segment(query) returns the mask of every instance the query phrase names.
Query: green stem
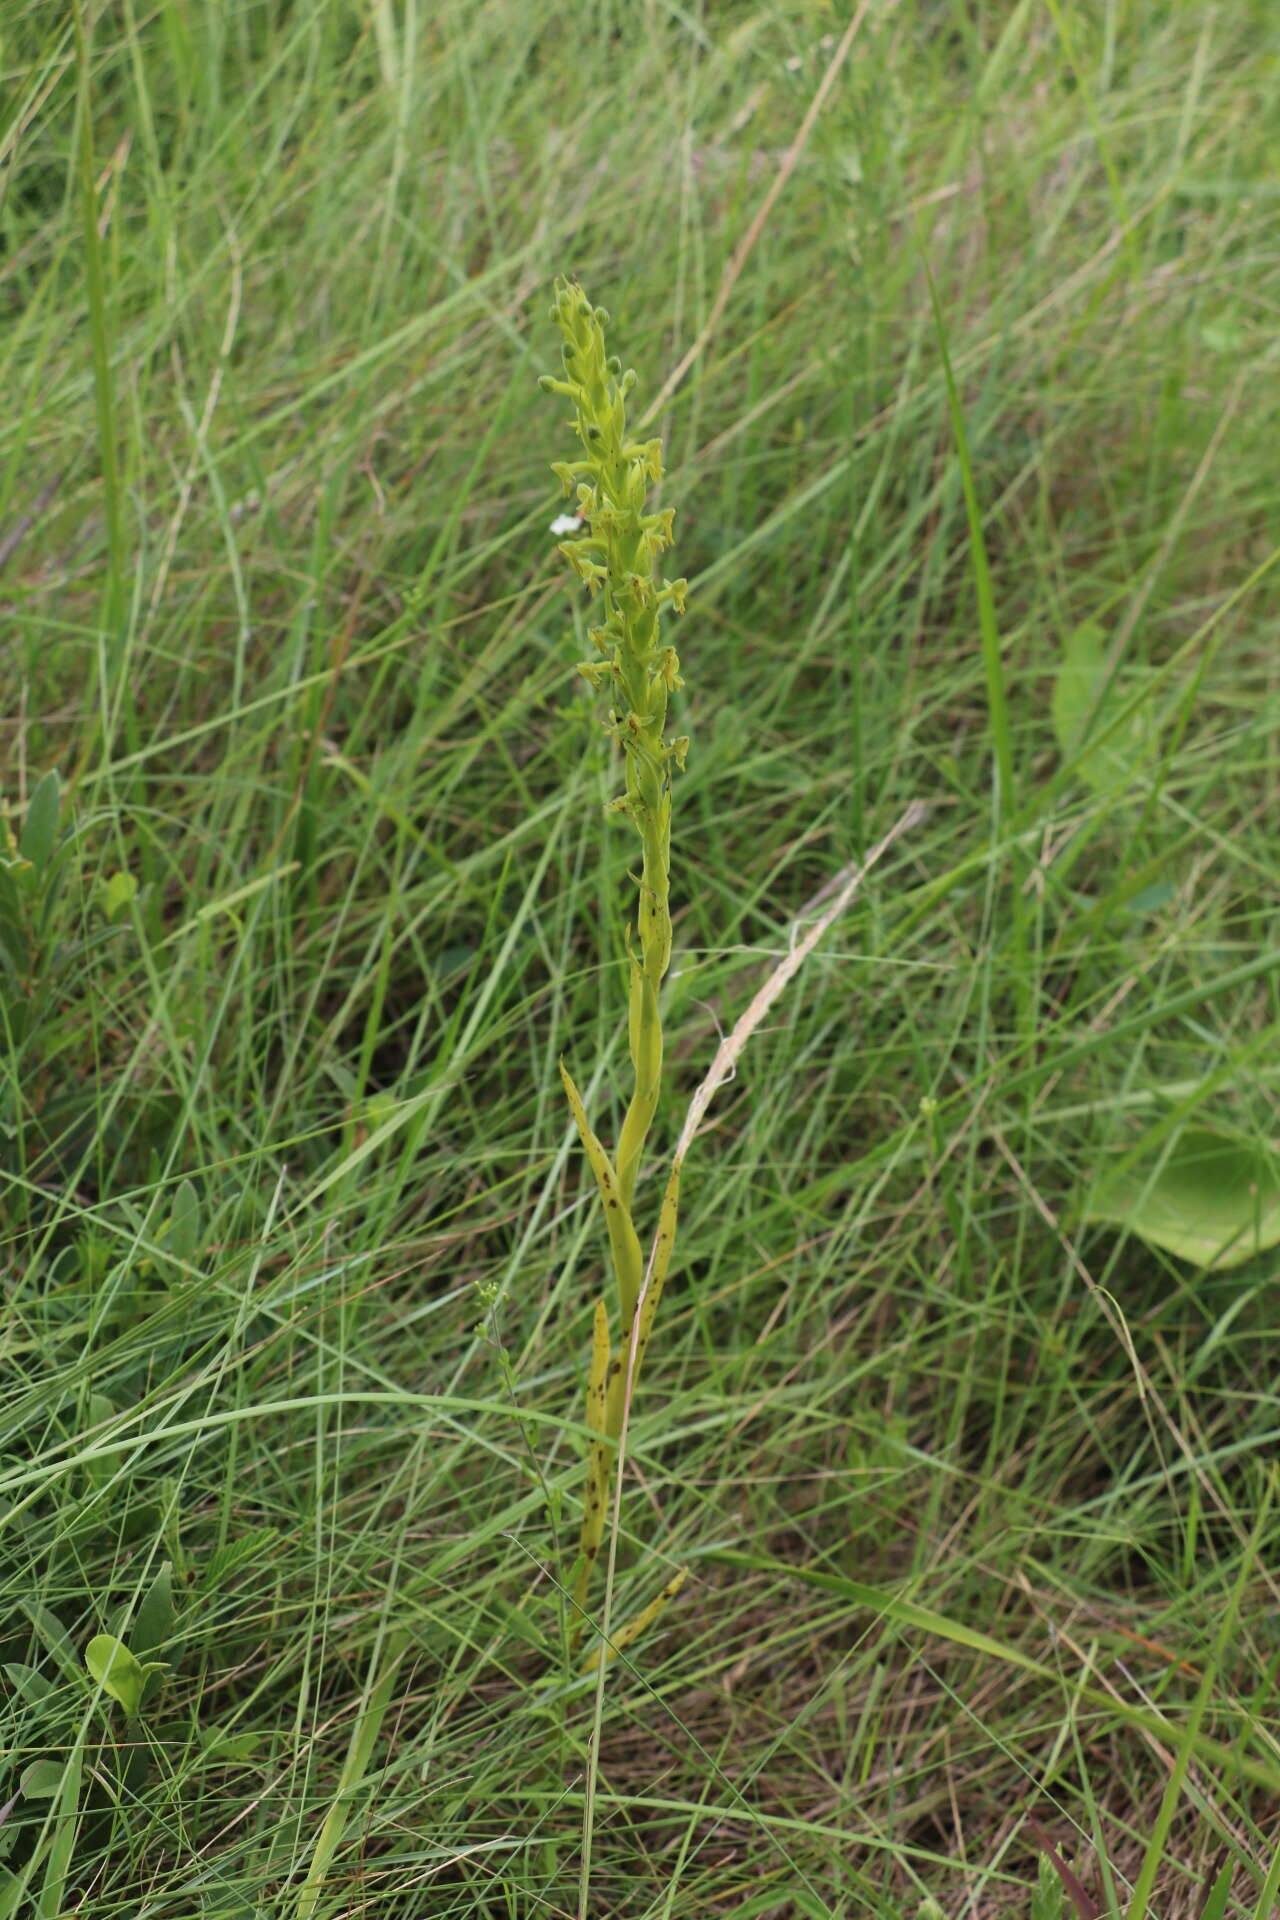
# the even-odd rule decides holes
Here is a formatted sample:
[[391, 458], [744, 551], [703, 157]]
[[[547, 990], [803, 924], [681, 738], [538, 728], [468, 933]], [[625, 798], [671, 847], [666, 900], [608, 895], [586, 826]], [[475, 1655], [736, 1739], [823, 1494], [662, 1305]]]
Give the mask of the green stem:
[[567, 1097], [603, 1206], [618, 1299], [619, 1340], [613, 1347], [603, 1302], [596, 1309], [586, 1411], [592, 1433], [574, 1599], [583, 1608], [601, 1541], [619, 1437], [623, 1429], [633, 1332], [637, 1335], [635, 1373], [648, 1340], [674, 1241], [676, 1175], [663, 1202], [657, 1259], [642, 1309], [643, 1259], [632, 1213], [642, 1161], [660, 1096], [663, 1059], [660, 992], [673, 948], [669, 892], [672, 766], [682, 765], [687, 741], [664, 738], [669, 695], [681, 684], [676, 650], [661, 643], [660, 615], [667, 604], [683, 610], [684, 581], [655, 583], [655, 565], [672, 537], [672, 512], [645, 512], [648, 487], [661, 476], [661, 443], [628, 440], [624, 404], [635, 377], [604, 351], [604, 310], [593, 309], [576, 283], [558, 281], [553, 316], [562, 331], [564, 378], [544, 377], [543, 386], [572, 400], [583, 458], [555, 465], [566, 494], [574, 490], [585, 531], [560, 549], [601, 602], [604, 617], [588, 634], [598, 657], [580, 667], [593, 686], [610, 691], [608, 729], [624, 750], [626, 791], [610, 808], [629, 817], [640, 838], [642, 857], [634, 931], [628, 931], [628, 1040], [634, 1082], [618, 1142], [616, 1169], [591, 1128], [572, 1078], [562, 1066]]

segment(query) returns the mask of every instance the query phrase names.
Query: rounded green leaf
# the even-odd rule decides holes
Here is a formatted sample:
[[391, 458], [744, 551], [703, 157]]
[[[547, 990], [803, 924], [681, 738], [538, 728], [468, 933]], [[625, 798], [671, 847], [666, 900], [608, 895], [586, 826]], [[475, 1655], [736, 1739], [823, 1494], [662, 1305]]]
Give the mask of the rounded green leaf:
[[1236, 1266], [1280, 1243], [1280, 1173], [1274, 1156], [1260, 1146], [1201, 1127], [1186, 1129], [1172, 1147], [1155, 1150], [1147, 1164], [1127, 1165], [1101, 1177], [1085, 1208], [1085, 1219], [1117, 1225], [1203, 1269], [1224, 1269]]
[[264, 1761], [269, 1747], [269, 1736], [263, 1731], [251, 1731], [235, 1733], [214, 1727], [200, 1730], [198, 1736], [206, 1758], [219, 1766], [249, 1766]]
[[[1127, 700], [1116, 677], [1107, 683], [1107, 652], [1101, 628], [1087, 621], [1069, 637], [1052, 694], [1052, 716], [1055, 734], [1064, 760], [1073, 762], [1076, 775], [1102, 796], [1126, 784], [1145, 754], [1146, 730], [1140, 713], [1133, 714], [1111, 734], [1107, 730]], [[1106, 736], [1097, 746], [1092, 743], [1101, 736]]]
[[61, 1789], [65, 1771], [63, 1763], [43, 1758], [31, 1764], [21, 1774], [21, 1790], [25, 1798], [53, 1798]]
[[99, 881], [95, 891], [95, 897], [100, 911], [108, 922], [114, 922], [124, 911], [128, 904], [138, 893], [138, 883], [131, 873], [122, 870], [114, 873], [108, 878]]
[[122, 1707], [129, 1718], [137, 1717], [147, 1683], [147, 1672], [122, 1642], [112, 1634], [99, 1634], [91, 1640], [85, 1652], [85, 1664], [93, 1680]]

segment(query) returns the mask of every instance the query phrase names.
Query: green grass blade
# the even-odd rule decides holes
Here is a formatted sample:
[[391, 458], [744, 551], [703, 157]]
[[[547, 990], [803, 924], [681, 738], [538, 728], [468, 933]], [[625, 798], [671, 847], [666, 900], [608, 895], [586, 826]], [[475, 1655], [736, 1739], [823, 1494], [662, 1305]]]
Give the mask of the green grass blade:
[[331, 1866], [352, 1815], [351, 1803], [370, 1766], [399, 1670], [409, 1644], [407, 1634], [389, 1634], [382, 1650], [381, 1670], [375, 1683], [372, 1670], [358, 1712], [335, 1797], [321, 1826], [307, 1875], [299, 1894], [295, 1911], [298, 1920], [314, 1920]]

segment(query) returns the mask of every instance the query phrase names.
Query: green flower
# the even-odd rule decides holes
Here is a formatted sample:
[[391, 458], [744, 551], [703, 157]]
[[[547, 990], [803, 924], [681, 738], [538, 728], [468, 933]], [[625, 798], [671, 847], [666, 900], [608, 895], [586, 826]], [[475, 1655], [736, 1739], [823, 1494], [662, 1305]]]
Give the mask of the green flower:
[[629, 816], [643, 847], [635, 926], [628, 934], [629, 984], [628, 1041], [635, 1081], [614, 1160], [594, 1133], [568, 1069], [561, 1068], [573, 1117], [601, 1199], [614, 1271], [620, 1339], [614, 1344], [606, 1304], [596, 1304], [586, 1415], [592, 1434], [575, 1601], [582, 1607], [601, 1542], [614, 1454], [622, 1426], [626, 1362], [635, 1330], [637, 1366], [649, 1336], [675, 1234], [675, 1188], [669, 1186], [659, 1225], [662, 1259], [636, 1327], [643, 1263], [632, 1211], [641, 1159], [659, 1096], [664, 1053], [658, 994], [672, 954], [669, 890], [672, 769], [684, 765], [688, 739], [665, 736], [669, 698], [682, 683], [677, 652], [661, 635], [664, 610], [684, 611], [686, 581], [661, 578], [657, 563], [672, 541], [673, 510], [646, 511], [649, 488], [662, 476], [662, 443], [628, 438], [625, 403], [637, 376], [605, 351], [606, 311], [592, 306], [576, 282], [557, 280], [552, 317], [562, 333], [562, 376], [543, 376], [541, 386], [570, 400], [581, 457], [552, 464], [565, 492], [576, 501], [576, 517], [559, 550], [600, 603], [600, 619], [588, 632], [597, 657], [579, 664], [581, 673], [608, 698], [607, 730], [619, 741], [626, 762], [625, 790], [609, 809]]
[[666, 606], [684, 611], [687, 581], [654, 580], [656, 565], [673, 540], [673, 509], [645, 512], [648, 488], [662, 477], [661, 441], [633, 441], [627, 436], [625, 403], [637, 377], [606, 352], [604, 330], [609, 318], [604, 308], [593, 308], [578, 284], [559, 279], [551, 316], [562, 332], [563, 377], [542, 376], [543, 389], [570, 398], [583, 458], [552, 463], [566, 496], [574, 494], [582, 532], [562, 542], [559, 550], [602, 602], [603, 618], [588, 633], [599, 659], [581, 663], [580, 670], [596, 689], [609, 688], [612, 719], [606, 724], [627, 752], [627, 790], [617, 809], [632, 816], [641, 834], [662, 815], [670, 787], [670, 762], [683, 765], [688, 740], [664, 738], [668, 697], [681, 682], [677, 653], [661, 639], [661, 613]]

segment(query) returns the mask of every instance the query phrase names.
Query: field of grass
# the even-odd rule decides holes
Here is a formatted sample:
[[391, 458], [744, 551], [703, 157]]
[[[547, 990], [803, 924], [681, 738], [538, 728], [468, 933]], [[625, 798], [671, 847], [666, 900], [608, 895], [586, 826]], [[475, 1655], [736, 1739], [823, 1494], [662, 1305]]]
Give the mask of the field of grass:
[[[458, 1916], [795, 1920], [1267, 1920], [1280, 1909], [1277, 1249], [1206, 1268], [1099, 1214], [1117, 1164], [1149, 1185], [1190, 1124], [1252, 1144], [1264, 1185], [1280, 1124], [1280, 384], [1280, 18], [1267, 0], [868, 0], [594, 0], [8, 0], [0, 174], [0, 799], [28, 855], [1, 892], [0, 1913], [133, 1920]], [[579, 677], [588, 603], [553, 548], [566, 413], [535, 381], [558, 362], [550, 284], [569, 270], [608, 308], [647, 431], [662, 434], [688, 608], [677, 721], [693, 742], [675, 794], [667, 1086], [651, 1144], [657, 1166], [718, 1043], [829, 888], [915, 801], [925, 804], [755, 1035], [687, 1162], [679, 1256], [632, 1419], [612, 1617], [633, 1615], [680, 1568], [685, 1590], [594, 1692], [565, 1654], [583, 1464], [582, 1385], [606, 1247], [556, 1070], [563, 1055], [610, 1139], [621, 1114], [630, 835], [605, 817], [617, 754]], [[129, 1717], [84, 1661], [104, 1631], [170, 1671]], [[1085, 659], [1084, 734], [1064, 751], [1064, 706]]]

